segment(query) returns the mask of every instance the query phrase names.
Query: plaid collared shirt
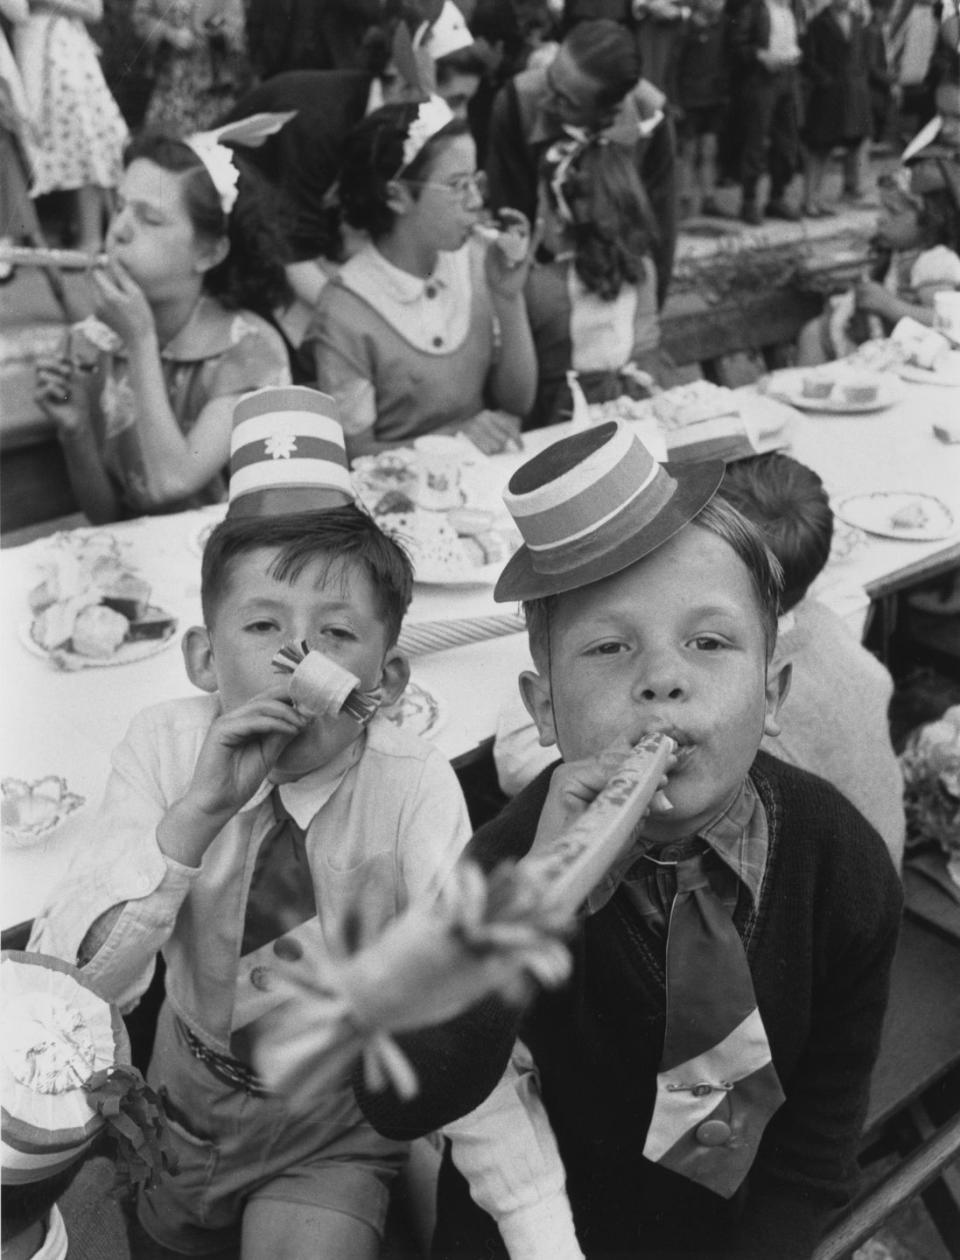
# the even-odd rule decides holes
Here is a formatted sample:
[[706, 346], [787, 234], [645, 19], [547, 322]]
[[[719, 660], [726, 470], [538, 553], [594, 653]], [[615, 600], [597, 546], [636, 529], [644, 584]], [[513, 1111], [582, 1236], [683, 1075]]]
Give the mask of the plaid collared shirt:
[[613, 869], [587, 900], [587, 913], [595, 913], [605, 905], [622, 882], [627, 887], [632, 901], [648, 926], [661, 936], [665, 933], [676, 886], [676, 863], [699, 853], [707, 853], [706, 868], [711, 887], [732, 915], [742, 889], [756, 904], [765, 871], [768, 848], [768, 831], [766, 815], [761, 801], [748, 776], [730, 806], [715, 820], [695, 836], [667, 844], [651, 853], [640, 855], [635, 850]]

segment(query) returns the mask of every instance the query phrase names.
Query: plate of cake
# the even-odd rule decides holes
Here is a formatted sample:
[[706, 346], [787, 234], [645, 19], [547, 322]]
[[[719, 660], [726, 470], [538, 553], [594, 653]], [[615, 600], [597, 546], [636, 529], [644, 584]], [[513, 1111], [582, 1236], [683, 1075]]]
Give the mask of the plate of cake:
[[903, 388], [896, 377], [889, 374], [841, 365], [831, 364], [807, 369], [788, 369], [774, 374], [768, 381], [767, 393], [803, 411], [838, 414], [866, 414], [889, 408], [903, 397]]
[[108, 667], [136, 662], [167, 648], [177, 629], [177, 619], [152, 601], [152, 589], [125, 557], [119, 541], [108, 533], [81, 530], [54, 535], [45, 550], [39, 568], [40, 580], [28, 594], [31, 617], [20, 626], [20, 638], [27, 650], [64, 670]]
[[950, 536], [957, 528], [953, 513], [941, 500], [929, 494], [909, 491], [879, 491], [848, 497], [836, 505], [835, 514], [849, 525], [881, 537], [918, 541], [936, 541]]
[[496, 511], [499, 477], [489, 466], [489, 461], [468, 441], [444, 435], [431, 435], [429, 446], [394, 449], [354, 461], [353, 481], [359, 498], [383, 530], [402, 544], [412, 559], [416, 581], [421, 584], [460, 587], [491, 585], [521, 540], [501, 507]]
[[[728, 461], [747, 457], [787, 445], [784, 431], [791, 417], [790, 409], [773, 399], [760, 395], [735, 391], [706, 380], [696, 380], [660, 393], [632, 405], [633, 411], [620, 414], [631, 420], [652, 420], [662, 436], [665, 459], [677, 463], [688, 462], [710, 458], [721, 458]], [[619, 404], [603, 404], [607, 408]]]

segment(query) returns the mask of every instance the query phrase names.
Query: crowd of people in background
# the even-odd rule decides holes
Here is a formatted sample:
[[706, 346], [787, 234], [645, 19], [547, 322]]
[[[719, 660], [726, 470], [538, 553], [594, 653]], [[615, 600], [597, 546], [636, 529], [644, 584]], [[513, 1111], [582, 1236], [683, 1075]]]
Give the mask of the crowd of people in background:
[[[945, 119], [938, 144], [957, 147], [960, 118], [956, 12], [916, 6], [892, 18], [884, 0], [867, 9], [864, 0], [692, 0], [691, 6], [574, 0], [562, 5], [516, 0], [387, 0], [374, 4], [290, 4], [281, 23], [261, 3], [139, 0], [123, 12], [137, 43], [115, 81], [104, 77], [87, 25], [101, 17], [100, 0], [65, 0], [54, 5], [1, 0], [24, 80], [9, 55], [4, 63], [11, 92], [4, 120], [4, 239], [24, 240], [24, 198], [59, 192], [67, 198], [60, 243], [106, 254], [92, 281], [94, 314], [105, 327], [94, 370], [81, 371], [68, 350], [40, 364], [37, 401], [64, 443], [76, 498], [93, 520], [175, 509], [223, 497], [231, 405], [245, 390], [290, 380], [324, 389], [336, 398], [352, 459], [433, 432], [464, 433], [488, 454], [515, 445], [522, 427], [554, 423], [571, 413], [574, 378], [589, 403], [646, 394], [677, 379], [660, 342], [660, 316], [670, 285], [678, 230], [692, 214], [719, 215], [718, 188], [739, 185], [741, 220], [830, 216], [824, 179], [832, 153], [842, 155], [843, 197], [859, 203], [874, 186], [867, 172], [869, 146], [881, 138], [894, 148], [933, 112]], [[860, 311], [892, 319], [896, 301], [923, 319], [936, 283], [955, 287], [955, 268], [941, 257], [936, 276], [895, 295], [893, 283], [857, 292]], [[914, 235], [957, 259], [957, 190], [948, 186]], [[902, 117], [904, 66], [922, 62], [929, 93]], [[125, 120], [112, 95], [132, 73], [146, 76], [148, 90]], [[925, 62], [907, 38], [924, 12], [933, 24]], [[117, 67], [118, 10], [114, 9], [103, 64]], [[817, 358], [812, 329], [802, 353]], [[43, 222], [56, 224], [46, 197]], [[903, 55], [889, 55], [894, 32]]]
[[[833, 216], [825, 175], [839, 154], [844, 200], [865, 202], [872, 143], [898, 151], [922, 123], [939, 122], [882, 188], [875, 274], [802, 331], [798, 354], [808, 364], [839, 356], [905, 315], [931, 324], [933, 294], [960, 286], [960, 14], [956, 0], [527, 0], [0, 0], [0, 238], [76, 248], [88, 255], [89, 315], [37, 363], [35, 402], [58, 436], [77, 504], [94, 524], [233, 501], [203, 551], [203, 625], [187, 631], [183, 655], [198, 696], [141, 714], [120, 750], [100, 823], [98, 862], [36, 926], [33, 946], [76, 961], [120, 1003], [139, 1000], [160, 947], [171, 959], [155, 1057], [177, 1101], [182, 1177], [140, 1199], [140, 1227], [184, 1255], [233, 1238], [242, 1218], [245, 1254], [334, 1254], [369, 1260], [378, 1253], [392, 1179], [412, 1137], [445, 1130], [439, 1238], [481, 1254], [529, 1255], [549, 1222], [559, 1256], [580, 1257], [574, 1223], [594, 1255], [635, 1245], [708, 1255], [808, 1257], [831, 1212], [848, 1200], [895, 942], [904, 829], [900, 781], [885, 721], [891, 677], [807, 591], [829, 557], [834, 517], [819, 476], [777, 453], [725, 470], [718, 460], [667, 471], [622, 424], [595, 424], [524, 467], [506, 498], [526, 542], [503, 570], [495, 598], [523, 601], [535, 669], [520, 679], [526, 712], [507, 713], [495, 748], [512, 805], [467, 850], [483, 870], [553, 839], [601, 789], [600, 758], [616, 739], [676, 736], [675, 797], [643, 824], [665, 860], [644, 855], [592, 901], [571, 987], [527, 1018], [483, 1007], [411, 1047], [421, 1098], [378, 1098], [304, 1052], [311, 1101], [277, 1113], [250, 1062], [257, 1038], [271, 1056], [293, 1032], [250, 960], [300, 959], [315, 927], [363, 895], [377, 929], [454, 867], [470, 830], [453, 772], [437, 749], [337, 714], [330, 743], [276, 682], [278, 649], [313, 632], [377, 703], [400, 696], [409, 670], [396, 642], [414, 583], [411, 560], [352, 499], [348, 462], [438, 435], [461, 435], [489, 455], [522, 447], [522, 431], [567, 419], [577, 404], [646, 397], [674, 382], [660, 335], [679, 233], [692, 216], [724, 216], [719, 190], [740, 189], [735, 215], [745, 224]], [[667, 1084], [654, 1108], [655, 1051], [675, 1038], [682, 1002], [704, 1011], [721, 994], [714, 1053], [766, 1007], [771, 1028], [734, 1055], [734, 1084]], [[254, 428], [265, 496], [276, 459], [312, 440], [335, 500], [250, 518], [236, 433]], [[718, 1157], [683, 1156], [670, 1092], [728, 1092], [762, 1075], [746, 1129], [695, 1138]], [[656, 965], [676, 895], [699, 903], [710, 946]], [[314, 877], [251, 891], [275, 858], [243, 866], [266, 827]], [[651, 712], [637, 725], [635, 696], [664, 708], [691, 695], [701, 707], [691, 736]], [[257, 992], [235, 1025], [231, 995], [246, 978]], [[641, 1191], [625, 1172], [649, 1127]], [[330, 1126], [333, 1156], [320, 1159], [314, 1115]], [[192, 1117], [216, 1116], [209, 1143], [190, 1134]], [[274, 769], [291, 797], [257, 792]], [[543, 1096], [531, 1085], [527, 1041], [543, 1074]], [[649, 650], [646, 690], [628, 674]], [[723, 959], [723, 985], [698, 960]], [[842, 711], [827, 742], [824, 713]]]

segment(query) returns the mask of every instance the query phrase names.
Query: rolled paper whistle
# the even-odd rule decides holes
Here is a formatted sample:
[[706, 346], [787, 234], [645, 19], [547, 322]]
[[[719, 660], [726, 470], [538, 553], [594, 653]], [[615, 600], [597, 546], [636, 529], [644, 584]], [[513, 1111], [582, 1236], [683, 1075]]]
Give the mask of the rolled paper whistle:
[[500, 248], [508, 262], [514, 266], [519, 265], [526, 256], [529, 245], [529, 239], [524, 234], [501, 231], [495, 225], [488, 223], [476, 223], [473, 228], [474, 233], [481, 238], [491, 244], [495, 244]]
[[643, 736], [589, 807], [555, 839], [525, 860], [524, 865], [537, 876], [542, 888], [542, 904], [572, 914], [615, 863], [630, 849], [637, 826], [658, 795], [661, 780], [677, 744], [664, 733], [650, 733]]
[[306, 642], [286, 645], [275, 654], [272, 661], [274, 669], [290, 676], [290, 697], [298, 711], [313, 716], [338, 716], [343, 712], [364, 726], [373, 716], [381, 702], [380, 690], [365, 692], [360, 689], [360, 680], [319, 651], [311, 650]]

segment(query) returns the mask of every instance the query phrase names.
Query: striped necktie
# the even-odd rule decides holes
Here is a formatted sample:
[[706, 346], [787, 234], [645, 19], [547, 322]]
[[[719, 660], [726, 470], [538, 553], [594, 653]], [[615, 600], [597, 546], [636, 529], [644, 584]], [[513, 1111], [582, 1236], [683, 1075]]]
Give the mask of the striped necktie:
[[286, 810], [275, 786], [270, 797], [276, 821], [264, 837], [259, 848], [248, 894], [241, 950], [241, 955], [246, 955], [277, 939], [317, 913], [314, 889], [306, 851], [306, 835]]
[[645, 1157], [729, 1199], [736, 1192], [752, 1166], [766, 1123], [785, 1100], [757, 1005], [744, 947], [729, 914], [711, 887], [701, 854], [676, 863], [677, 885], [669, 919], [666, 953], [666, 1026], [654, 1109], [643, 1152]]

